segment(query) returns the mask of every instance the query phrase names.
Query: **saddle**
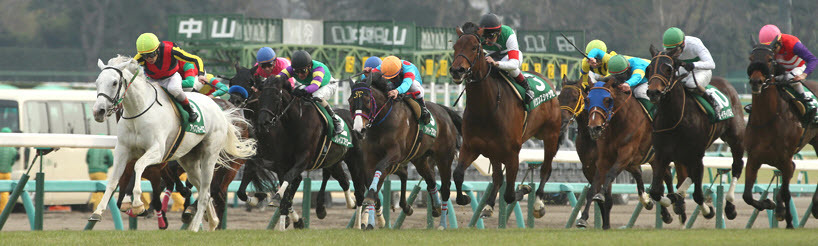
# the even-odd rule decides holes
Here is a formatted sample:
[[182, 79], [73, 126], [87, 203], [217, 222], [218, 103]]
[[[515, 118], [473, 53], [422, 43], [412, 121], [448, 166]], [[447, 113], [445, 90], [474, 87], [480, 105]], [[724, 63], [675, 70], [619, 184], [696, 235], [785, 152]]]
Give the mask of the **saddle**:
[[[813, 122], [814, 115], [807, 115], [808, 110], [810, 107], [814, 107], [817, 105], [806, 105], [801, 101], [797, 98], [795, 90], [788, 86], [779, 86], [778, 89], [783, 98], [791, 103], [795, 112], [799, 117], [803, 123], [808, 124]], [[813, 104], [815, 101], [815, 97], [805, 85], [804, 87], [807, 94], [813, 97]]]

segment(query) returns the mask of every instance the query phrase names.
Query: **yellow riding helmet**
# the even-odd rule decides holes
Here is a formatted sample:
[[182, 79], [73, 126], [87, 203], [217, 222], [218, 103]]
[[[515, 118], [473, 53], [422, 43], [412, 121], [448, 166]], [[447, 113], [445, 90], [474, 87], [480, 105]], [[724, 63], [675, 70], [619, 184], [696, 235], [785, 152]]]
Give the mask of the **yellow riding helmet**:
[[381, 65], [381, 70], [383, 73], [384, 78], [389, 79], [391, 79], [397, 76], [400, 72], [402, 67], [402, 63], [400, 59], [398, 57], [394, 56], [389, 56], [385, 58], [384, 58]]
[[138, 38], [136, 42], [137, 50], [139, 54], [143, 54], [152, 52], [156, 50], [159, 46], [160, 42], [155, 34], [151, 33], [142, 33]]
[[591, 41], [586, 45], [585, 53], [587, 54], [591, 52], [594, 48], [597, 48], [601, 50], [605, 53], [607, 53], [607, 49], [606, 45], [603, 41], [596, 39]]

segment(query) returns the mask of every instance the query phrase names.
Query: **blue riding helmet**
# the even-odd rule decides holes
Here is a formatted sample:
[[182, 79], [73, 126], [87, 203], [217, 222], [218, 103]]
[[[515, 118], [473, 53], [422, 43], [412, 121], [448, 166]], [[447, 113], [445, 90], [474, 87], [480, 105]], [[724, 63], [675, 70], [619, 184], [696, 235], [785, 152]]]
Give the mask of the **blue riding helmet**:
[[256, 59], [257, 58], [257, 63], [268, 63], [273, 61], [276, 58], [276, 54], [271, 47], [263, 47], [258, 51]]
[[611, 98], [611, 93], [608, 89], [604, 88], [605, 82], [596, 82], [589, 92], [587, 96], [588, 101], [586, 104], [585, 110], [591, 111], [590, 110], [595, 107], [601, 108], [608, 116], [606, 117], [610, 118], [610, 114], [613, 108], [613, 103], [610, 105], [605, 105], [604, 100], [606, 98]]
[[382, 61], [379, 57], [375, 56], [371, 56], [366, 60], [364, 64], [364, 68], [377, 68], [382, 62]]
[[247, 99], [249, 96], [249, 94], [245, 88], [241, 86], [235, 85], [234, 85], [230, 87], [228, 92], [229, 94], [236, 93], [240, 94], [243, 98]]

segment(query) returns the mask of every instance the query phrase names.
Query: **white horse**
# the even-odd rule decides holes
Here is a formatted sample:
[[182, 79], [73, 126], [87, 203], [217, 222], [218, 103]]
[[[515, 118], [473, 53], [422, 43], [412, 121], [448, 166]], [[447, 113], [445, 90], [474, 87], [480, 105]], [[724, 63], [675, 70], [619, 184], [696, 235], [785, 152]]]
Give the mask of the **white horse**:
[[[95, 120], [101, 122], [110, 115], [120, 99], [123, 110], [122, 118], [117, 125], [117, 144], [114, 151], [113, 175], [109, 176], [104, 196], [89, 220], [100, 221], [102, 212], [107, 209], [108, 202], [129, 160], [138, 159], [134, 165], [135, 177], [141, 177], [143, 172], [148, 166], [161, 163], [172, 145], [181, 121], [174, 111], [172, 100], [156, 83], [148, 83], [144, 74], [138, 63], [130, 57], [118, 56], [110, 60], [106, 66], [100, 59], [97, 64], [101, 70], [96, 82], [98, 96], [93, 109]], [[200, 118], [205, 120], [204, 126], [207, 132], [203, 134], [186, 133], [176, 152], [166, 161], [177, 160], [186, 171], [190, 182], [199, 190], [198, 208], [189, 228], [193, 231], [198, 231], [205, 212], [208, 214], [209, 230], [213, 231], [219, 223], [210, 195], [210, 186], [215, 165], [224, 165], [226, 156], [233, 158], [245, 158], [255, 154], [255, 141], [251, 139], [239, 139], [239, 129], [233, 124], [245, 120], [231, 111], [235, 110], [222, 111], [213, 100], [199, 93], [187, 93], [187, 97], [198, 105], [201, 111]], [[138, 214], [144, 211], [143, 203], [138, 195], [130, 206], [134, 213]], [[132, 194], [142, 194], [140, 179], [136, 178]]]

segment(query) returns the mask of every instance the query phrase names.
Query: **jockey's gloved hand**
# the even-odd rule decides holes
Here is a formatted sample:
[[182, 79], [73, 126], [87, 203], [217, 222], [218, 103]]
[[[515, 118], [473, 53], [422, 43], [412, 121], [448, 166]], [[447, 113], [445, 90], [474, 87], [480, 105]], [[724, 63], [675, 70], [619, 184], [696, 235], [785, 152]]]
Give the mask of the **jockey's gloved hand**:
[[692, 63], [684, 62], [686, 63], [682, 63], [682, 65], [685, 69], [686, 70], [689, 72], [689, 71], [693, 71], [694, 67], [695, 68], [693, 63]]
[[292, 93], [294, 96], [301, 97], [305, 97], [310, 95], [311, 94], [304, 89], [302, 88], [296, 88], [295, 90], [294, 88]]

